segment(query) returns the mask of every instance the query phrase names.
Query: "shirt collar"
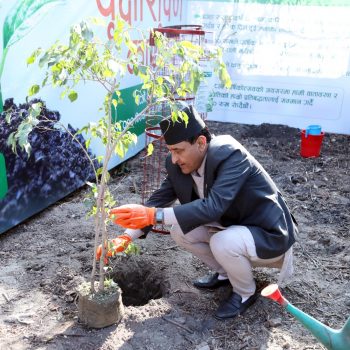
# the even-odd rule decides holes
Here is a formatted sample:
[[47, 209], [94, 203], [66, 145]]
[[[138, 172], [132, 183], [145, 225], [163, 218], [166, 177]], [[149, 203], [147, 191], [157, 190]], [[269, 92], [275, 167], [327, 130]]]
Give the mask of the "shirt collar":
[[197, 170], [198, 171], [194, 171], [191, 173], [193, 176], [202, 177], [204, 176], [205, 166], [207, 155], [208, 154], [206, 154], [200, 166]]

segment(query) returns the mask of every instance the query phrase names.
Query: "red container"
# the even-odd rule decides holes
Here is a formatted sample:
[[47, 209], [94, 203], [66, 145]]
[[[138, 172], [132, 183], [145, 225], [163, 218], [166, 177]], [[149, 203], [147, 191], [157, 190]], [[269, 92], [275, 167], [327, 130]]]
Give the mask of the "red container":
[[313, 157], [318, 157], [320, 154], [324, 132], [323, 133], [322, 131], [320, 135], [312, 135], [308, 134], [307, 137], [305, 130], [302, 130], [301, 135], [301, 148], [300, 152], [301, 156], [306, 158]]

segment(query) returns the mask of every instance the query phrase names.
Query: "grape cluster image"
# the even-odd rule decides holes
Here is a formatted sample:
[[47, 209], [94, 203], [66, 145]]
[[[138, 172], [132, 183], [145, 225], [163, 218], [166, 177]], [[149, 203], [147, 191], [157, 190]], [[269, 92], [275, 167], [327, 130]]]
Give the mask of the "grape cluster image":
[[[81, 146], [86, 144], [82, 135], [76, 135], [78, 142], [71, 137], [76, 131], [71, 125], [67, 126], [68, 132], [56, 126], [60, 118], [59, 112], [49, 110], [43, 101], [37, 99], [28, 103], [16, 105], [12, 99], [6, 99], [4, 106], [4, 111], [0, 117], [0, 152], [5, 160], [7, 184], [7, 192], [0, 200], [0, 233], [4, 232], [25, 219], [38, 212], [82, 186], [86, 181], [94, 179], [94, 173], [91, 165]], [[28, 114], [29, 107], [36, 102], [42, 102], [42, 110], [39, 118], [40, 122], [29, 135], [29, 140], [31, 147], [30, 156], [18, 146], [15, 154], [7, 141], [11, 133], [16, 131], [19, 125]], [[11, 122], [6, 121], [6, 114], [11, 109]], [[94, 158], [89, 150], [90, 158]]]

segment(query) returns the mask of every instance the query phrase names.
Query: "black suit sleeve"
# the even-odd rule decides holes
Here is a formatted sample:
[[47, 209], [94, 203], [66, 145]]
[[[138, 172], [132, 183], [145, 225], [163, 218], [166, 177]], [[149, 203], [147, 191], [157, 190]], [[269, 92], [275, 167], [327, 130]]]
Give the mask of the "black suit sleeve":
[[169, 177], [167, 176], [162, 183], [159, 189], [158, 189], [154, 192], [152, 194], [146, 203], [146, 206], [151, 207], [158, 207], [162, 208], [169, 207], [174, 203], [177, 198], [171, 181]]
[[[170, 179], [167, 176], [162, 183], [159, 189], [152, 193], [151, 197], [146, 201], [145, 205], [149, 207], [153, 207], [162, 208], [169, 207], [174, 203], [177, 198]], [[147, 235], [152, 229], [152, 225], [144, 228], [142, 230], [145, 234], [139, 238], [145, 238]]]

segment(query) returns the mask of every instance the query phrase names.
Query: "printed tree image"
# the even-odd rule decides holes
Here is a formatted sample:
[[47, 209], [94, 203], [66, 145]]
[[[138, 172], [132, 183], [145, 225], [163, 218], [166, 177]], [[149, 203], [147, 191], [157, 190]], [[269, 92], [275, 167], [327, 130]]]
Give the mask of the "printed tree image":
[[1, 83], [1, 79], [3, 72], [7, 55], [10, 48], [17, 42], [25, 37], [36, 25], [44, 16], [48, 11], [57, 5], [65, 2], [65, 0], [18, 0], [7, 15], [4, 22], [2, 31], [3, 35], [2, 50], [0, 58], [0, 114], [3, 110], [3, 100]]

